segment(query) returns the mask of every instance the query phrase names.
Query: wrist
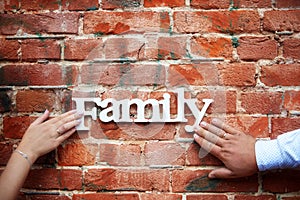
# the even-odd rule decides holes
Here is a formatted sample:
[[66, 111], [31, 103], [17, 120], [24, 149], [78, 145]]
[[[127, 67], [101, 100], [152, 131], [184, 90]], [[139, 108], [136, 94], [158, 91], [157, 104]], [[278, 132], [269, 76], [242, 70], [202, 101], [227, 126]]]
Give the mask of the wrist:
[[29, 149], [25, 148], [21, 143], [16, 149], [16, 151], [22, 152], [18, 154], [23, 154], [21, 153], [26, 154], [23, 156], [25, 159], [26, 155], [28, 160], [31, 164], [31, 165], [36, 161], [38, 157], [34, 152]]

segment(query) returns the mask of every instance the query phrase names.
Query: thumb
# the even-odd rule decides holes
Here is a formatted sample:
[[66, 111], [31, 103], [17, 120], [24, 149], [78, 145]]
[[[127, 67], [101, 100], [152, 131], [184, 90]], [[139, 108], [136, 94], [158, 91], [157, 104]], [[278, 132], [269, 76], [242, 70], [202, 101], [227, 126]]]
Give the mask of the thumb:
[[50, 112], [48, 110], [44, 110], [46, 111], [32, 123], [32, 125], [36, 125], [40, 124], [46, 120], [47, 119], [48, 119]]
[[222, 179], [229, 178], [234, 178], [233, 176], [233, 172], [227, 168], [223, 167], [221, 168], [219, 168], [212, 171], [208, 174], [208, 177], [212, 179], [215, 178], [224, 178]]

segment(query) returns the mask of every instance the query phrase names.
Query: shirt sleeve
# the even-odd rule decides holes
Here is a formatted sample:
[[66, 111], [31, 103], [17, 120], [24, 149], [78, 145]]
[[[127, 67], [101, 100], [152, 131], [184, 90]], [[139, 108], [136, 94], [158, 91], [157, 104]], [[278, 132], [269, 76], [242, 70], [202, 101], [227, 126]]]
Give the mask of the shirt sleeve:
[[255, 153], [257, 164], [259, 171], [264, 171], [273, 169], [296, 168], [300, 168], [300, 129], [295, 130], [278, 136], [277, 139], [267, 141], [265, 140], [258, 140], [255, 145]]

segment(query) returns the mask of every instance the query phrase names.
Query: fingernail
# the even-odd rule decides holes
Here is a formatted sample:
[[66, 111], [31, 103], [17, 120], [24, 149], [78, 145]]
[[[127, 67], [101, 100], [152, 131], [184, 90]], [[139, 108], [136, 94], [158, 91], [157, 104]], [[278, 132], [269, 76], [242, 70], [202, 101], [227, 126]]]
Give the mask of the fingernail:
[[212, 122], [215, 123], [218, 121], [215, 117], [213, 120], [212, 118]]
[[203, 127], [206, 127], [207, 125], [207, 123], [203, 121], [199, 124]]
[[76, 120], [77, 122], [77, 124], [79, 124], [83, 121], [80, 119]]
[[210, 173], [209, 175], [208, 173], [208, 177], [212, 179], [217, 177], [215, 177], [215, 175]]
[[198, 139], [200, 137], [196, 134], [193, 135], [194, 139]]

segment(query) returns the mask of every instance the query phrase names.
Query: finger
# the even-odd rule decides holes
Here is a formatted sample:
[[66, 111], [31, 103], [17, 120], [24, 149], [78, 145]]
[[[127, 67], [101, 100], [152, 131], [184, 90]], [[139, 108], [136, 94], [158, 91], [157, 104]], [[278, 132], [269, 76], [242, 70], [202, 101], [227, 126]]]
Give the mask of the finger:
[[229, 178], [236, 178], [231, 170], [227, 169], [229, 168], [221, 167], [223, 168], [219, 168], [212, 171], [208, 174], [208, 177], [212, 179], [216, 178], [220, 178], [224, 179]]
[[218, 119], [213, 119], [212, 122], [212, 124], [228, 133], [234, 135], [241, 133], [242, 132], [230, 126], [223, 122]]
[[203, 128], [207, 130], [212, 133], [221, 138], [225, 138], [224, 137], [227, 133], [223, 130], [211, 124], [209, 124], [205, 122], [201, 122], [200, 125]]
[[49, 123], [55, 124], [60, 123], [66, 119], [68, 117], [75, 114], [77, 112], [76, 110], [72, 110], [70, 111], [69, 111], [58, 116], [50, 120], [49, 119]]
[[63, 134], [67, 131], [71, 129], [76, 127], [77, 126], [81, 123], [81, 120], [79, 119], [75, 120], [74, 120], [66, 123], [61, 126], [57, 129], [57, 131], [59, 134], [59, 135]]
[[68, 138], [77, 131], [75, 130], [77, 129], [73, 128], [71, 129], [64, 134], [59, 136], [59, 137], [56, 138], [56, 141], [58, 142], [58, 146], [60, 144]]
[[49, 118], [50, 112], [48, 110], [44, 110], [46, 111], [32, 123], [32, 125], [37, 125], [42, 123]]
[[212, 154], [218, 158], [220, 158], [221, 150], [222, 149], [218, 146], [197, 135], [198, 134], [194, 134], [194, 138], [195, 140], [203, 149]]
[[202, 128], [203, 127], [198, 127], [200, 128], [195, 129], [195, 132], [203, 138], [212, 143], [217, 145], [221, 147], [224, 140], [220, 137], [219, 137], [215, 134]]
[[81, 118], [82, 118], [83, 114], [79, 113], [78, 114], [75, 110], [75, 112], [71, 112], [66, 115], [63, 115], [59, 116], [60, 120], [55, 122], [54, 125], [57, 127], [63, 126], [62, 125], [72, 121], [77, 120]]

